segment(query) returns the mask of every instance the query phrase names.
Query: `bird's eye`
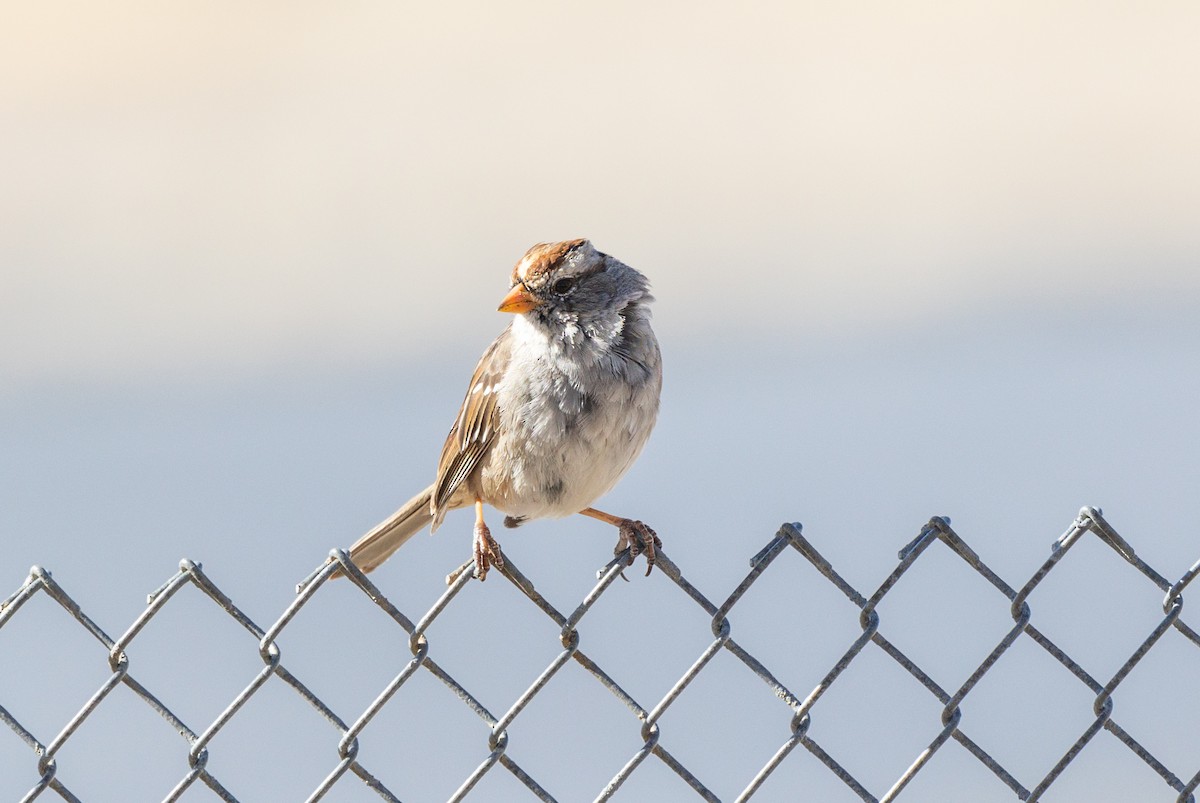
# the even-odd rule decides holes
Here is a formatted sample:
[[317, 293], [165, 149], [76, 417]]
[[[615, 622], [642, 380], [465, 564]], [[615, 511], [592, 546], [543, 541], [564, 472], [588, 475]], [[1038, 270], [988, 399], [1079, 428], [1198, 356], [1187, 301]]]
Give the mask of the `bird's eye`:
[[575, 284], [575, 280], [571, 278], [561, 278], [552, 284], [552, 291], [559, 295], [564, 295], [572, 290]]

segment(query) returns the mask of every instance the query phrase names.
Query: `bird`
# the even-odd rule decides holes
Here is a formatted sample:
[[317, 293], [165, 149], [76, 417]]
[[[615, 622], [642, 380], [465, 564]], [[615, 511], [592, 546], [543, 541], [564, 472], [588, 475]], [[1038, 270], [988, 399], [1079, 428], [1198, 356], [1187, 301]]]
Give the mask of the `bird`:
[[503, 569], [504, 558], [484, 519], [484, 504], [505, 514], [504, 525], [512, 529], [530, 520], [582, 514], [619, 528], [615, 555], [629, 549], [628, 564], [644, 553], [649, 576], [663, 543], [655, 531], [641, 521], [604, 512], [591, 505], [615, 486], [641, 453], [658, 418], [662, 380], [661, 351], [651, 325], [649, 281], [641, 272], [596, 249], [587, 238], [532, 245], [511, 271], [509, 291], [497, 309], [514, 317], [482, 355], [440, 454], [434, 482], [353, 544], [349, 557], [362, 572], [372, 572], [426, 525], [435, 533], [449, 510], [475, 506], [472, 552], [477, 579], [484, 580], [491, 565]]

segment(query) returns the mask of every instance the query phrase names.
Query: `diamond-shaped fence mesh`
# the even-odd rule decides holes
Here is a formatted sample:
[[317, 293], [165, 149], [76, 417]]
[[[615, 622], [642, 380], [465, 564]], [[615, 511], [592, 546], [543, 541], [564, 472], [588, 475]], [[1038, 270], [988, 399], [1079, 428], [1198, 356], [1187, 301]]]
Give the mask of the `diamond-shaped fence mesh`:
[[[342, 785], [355, 784], [387, 801], [400, 798], [382, 779], [386, 773], [360, 760], [360, 746], [369, 740], [421, 739], [414, 731], [400, 733], [379, 724], [378, 715], [413, 688], [423, 672], [445, 686], [483, 724], [475, 767], [461, 780], [451, 800], [467, 799], [489, 773], [507, 774], [532, 797], [551, 802], [556, 794], [612, 799], [629, 780], [655, 763], [678, 776], [699, 799], [719, 800], [712, 789], [729, 787], [729, 778], [714, 779], [704, 762], [686, 762], [673, 752], [671, 738], [660, 726], [665, 713], [691, 692], [719, 654], [727, 653], [744, 667], [735, 677], [766, 685], [778, 700], [778, 720], [770, 726], [774, 745], [760, 757], [752, 774], [736, 780], [739, 800], [748, 800], [790, 763], [807, 762], [827, 772], [863, 801], [892, 801], [944, 751], [957, 751], [984, 771], [979, 777], [1017, 800], [1040, 800], [1069, 766], [1104, 738], [1149, 769], [1146, 794], [1173, 790], [1179, 803], [1193, 803], [1200, 776], [1200, 750], [1188, 750], [1193, 765], [1170, 767], [1146, 747], [1145, 716], [1120, 721], [1114, 714], [1114, 696], [1155, 648], [1170, 641], [1200, 648], [1200, 634], [1182, 620], [1183, 590], [1200, 571], [1199, 561], [1173, 582], [1145, 563], [1095, 508], [1085, 508], [1053, 546], [1051, 555], [1021, 587], [1012, 586], [985, 564], [943, 518], [933, 518], [901, 552], [895, 570], [869, 595], [852, 587], [801, 533], [800, 524], [785, 524], [750, 561], [750, 572], [725, 598], [706, 596], [666, 555], [659, 556], [658, 571], [709, 622], [702, 649], [660, 700], [638, 699], [581, 646], [591, 610], [621, 575], [624, 555], [616, 556], [574, 610], [558, 610], [508, 558], [500, 572], [559, 633], [554, 657], [505, 710], [491, 710], [438, 661], [439, 652], [427, 633], [473, 579], [468, 564], [450, 577], [444, 594], [427, 610], [413, 617], [400, 610], [338, 550], [301, 585], [293, 602], [266, 628], [255, 622], [193, 562], [184, 559], [177, 573], [151, 595], [143, 613], [116, 639], [107, 634], [46, 571], [36, 566], [19, 589], [0, 604], [0, 629], [14, 621], [29, 601], [42, 594], [54, 601], [108, 651], [103, 680], [54, 732], [38, 733], [11, 713], [14, 701], [0, 698], [0, 718], [31, 750], [37, 781], [22, 799], [31, 801], [49, 790], [68, 801], [80, 799], [59, 776], [60, 753], [124, 686], [184, 739], [187, 760], [165, 800], [179, 800], [191, 788], [206, 788], [223, 800], [237, 800], [212, 758], [213, 742], [264, 689], [285, 689], [321, 714], [337, 739], [325, 777], [308, 797], [316, 801]], [[261, 666], [212, 721], [187, 721], [140, 681], [127, 652], [148, 624], [166, 608], [179, 590], [193, 585], [257, 641]], [[1012, 622], [958, 687], [941, 686], [927, 660], [924, 668], [885, 635], [878, 608], [899, 582], [938, 543], [999, 593], [993, 597]], [[1038, 627], [1028, 600], [1080, 541], [1091, 534], [1163, 594], [1161, 608], [1114, 672], [1098, 675], [1085, 658], [1077, 661]], [[394, 623], [396, 641], [406, 642], [411, 655], [363, 710], [335, 710], [284, 665], [278, 640], [304, 606], [321, 604], [321, 591], [338, 570]], [[510, 742], [510, 729], [536, 697], [552, 689], [561, 671], [573, 662], [624, 706], [639, 735], [624, 759], [605, 771], [612, 778], [599, 789], [550, 790], [519, 762], [523, 753]], [[747, 592], [771, 569], [797, 557], [812, 567], [856, 610], [860, 631], [847, 634], [840, 655], [810, 687], [790, 688], [779, 679], [792, 671], [752, 652], [733, 637], [732, 620]], [[1063, 668], [1090, 704], [1081, 727], [1063, 753], [1045, 757], [1048, 770], [1035, 775], [1003, 758], [990, 736], [975, 733], [961, 706], [1020, 649], [1035, 649]], [[934, 735], [886, 789], [861, 772], [861, 756], [848, 756], [838, 730], [867, 727], [833, 715], [823, 720], [823, 703], [851, 666], [865, 660], [887, 660], [935, 701], [933, 721], [909, 722], [913, 730]], [[800, 606], [790, 606], [788, 619], [803, 619]], [[13, 663], [0, 652], [3, 670]]]

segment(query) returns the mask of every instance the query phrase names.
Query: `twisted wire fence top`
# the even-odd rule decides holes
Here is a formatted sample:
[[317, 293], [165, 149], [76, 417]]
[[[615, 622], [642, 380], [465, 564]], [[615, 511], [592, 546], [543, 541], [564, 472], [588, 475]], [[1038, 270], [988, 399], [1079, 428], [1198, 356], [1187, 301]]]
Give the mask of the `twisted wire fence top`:
[[[224, 800], [239, 800], [230, 768], [237, 762], [265, 761], [265, 755], [222, 755], [222, 735], [237, 727], [249, 705], [282, 692], [310, 706], [328, 723], [326, 768], [309, 801], [356, 787], [387, 801], [408, 798], [412, 779], [384, 760], [369, 760], [364, 749], [372, 743], [413, 744], [426, 734], [386, 715], [406, 698], [445, 689], [480, 726], [465, 737], [474, 757], [465, 776], [452, 779], [450, 799], [487, 798], [479, 784], [497, 773], [510, 779], [506, 795], [545, 800], [611, 800], [649, 773], [666, 771], [678, 778], [679, 797], [720, 800], [715, 790], [737, 788], [736, 800], [795, 798], [789, 768], [820, 769], [852, 799], [887, 802], [915, 792], [914, 780], [935, 774], [951, 753], [983, 770], [973, 776], [980, 791], [1031, 801], [1044, 799], [1066, 770], [1106, 740], [1142, 765], [1145, 798], [1193, 803], [1200, 780], [1200, 738], [1184, 754], [1192, 763], [1172, 766], [1146, 746], [1155, 728], [1140, 711], [1115, 706], [1122, 687], [1156, 646], [1170, 642], [1200, 648], [1200, 635], [1182, 619], [1183, 591], [1200, 570], [1199, 561], [1174, 580], [1150, 567], [1094, 508], [1085, 508], [1052, 546], [1050, 557], [1020, 586], [1010, 585], [980, 559], [944, 518], [933, 518], [900, 553], [894, 570], [868, 594], [853, 587], [803, 534], [799, 524], [786, 524], [751, 559], [746, 577], [726, 596], [705, 594], [664, 554], [659, 559], [655, 594], [665, 595], [668, 580], [684, 610], [656, 604], [652, 620], [642, 611], [628, 612], [629, 627], [657, 627], [675, 637], [689, 629], [698, 644], [690, 665], [665, 679], [662, 696], [646, 699], [628, 676], [628, 664], [594, 654], [588, 627], [597, 605], [621, 578], [625, 555], [617, 555], [574, 609], [555, 608], [508, 557], [502, 572], [554, 640], [549, 661], [532, 669], [521, 692], [490, 707], [474, 683], [443, 665], [443, 623], [474, 580], [467, 564], [452, 575], [444, 593], [424, 612], [403, 612], [338, 549], [299, 586], [294, 601], [266, 628], [253, 620], [194, 562], [185, 559], [124, 632], [113, 638], [45, 570], [35, 566], [23, 584], [0, 605], [0, 629], [18, 619], [23, 608], [40, 594], [58, 604], [101, 647], [97, 685], [81, 699], [70, 701], [66, 720], [46, 726], [14, 713], [21, 705], [20, 657], [0, 636], [0, 661], [10, 681], [0, 686], [0, 719], [30, 749], [24, 801], [48, 794], [73, 802], [87, 770], [67, 758], [73, 741], [107, 710], [137, 699], [181, 737], [176, 783], [153, 796], [175, 801], [193, 789]], [[1044, 631], [1031, 601], [1082, 540], [1091, 536], [1139, 574], [1143, 586], [1156, 594], [1145, 631], [1121, 650], [1114, 669], [1071, 654]], [[957, 678], [896, 645], [879, 610], [923, 557], [939, 550], [983, 580], [1006, 617], [992, 645]], [[239, 663], [257, 652], [242, 681], [215, 716], [194, 719], [185, 700], [168, 706], [132, 657], [143, 631], [187, 586], [197, 589], [251, 639], [245, 654], [217, 658]], [[389, 622], [395, 641], [405, 645], [404, 658], [376, 655], [390, 678], [368, 692], [369, 703], [352, 708], [313, 687], [330, 687], [326, 679], [300, 676], [287, 667], [279, 640], [304, 607], [322, 604], [322, 593], [339, 570]], [[532, 702], [554, 696], [556, 684], [569, 672], [581, 672], [626, 709], [630, 730], [612, 734], [625, 754], [604, 772], [609, 781], [598, 788], [554, 787], [534, 767], [549, 737], [521, 738], [515, 735]], [[1083, 723], [1034, 773], [1001, 755], [1028, 734], [1009, 734], [999, 739], [964, 712], [1010, 657], [1028, 648], [1039, 653], [1078, 689]], [[784, 681], [797, 673], [747, 640], [802, 640], [808, 622], [800, 591], [773, 601], [776, 619], [754, 616], [733, 624], [747, 593], [774, 568], [797, 558], [814, 571], [857, 617], [858, 631], [846, 634], [832, 662], [799, 686]], [[770, 744], [746, 777], [732, 778], [678, 752], [682, 734], [663, 723], [669, 711], [688, 696], [732, 695], [732, 684], [764, 686], [776, 699], [776, 718], [753, 727]], [[881, 660], [916, 683], [906, 686], [920, 711], [904, 724], [923, 740], [920, 748], [882, 785], [880, 769], [847, 745], [847, 734], [861, 737], [871, 723], [849, 721], [827, 702], [831, 692], [847, 684], [852, 667]], [[555, 714], [566, 730], [591, 728], [588, 717], [569, 703]], [[1001, 682], [1003, 699], [1015, 702], [1037, 690]], [[488, 665], [511, 661], [526, 665], [528, 656], [488, 655], [480, 659]], [[1167, 689], [1168, 697], [1195, 696], [1200, 688]], [[717, 741], [733, 739], [725, 727], [710, 735]], [[425, 774], [445, 774], [445, 766], [427, 766]], [[705, 676], [718, 678], [716, 689], [704, 685]], [[734, 661], [717, 670], [719, 655]], [[659, 610], [677, 612], [664, 622]], [[678, 671], [653, 665], [644, 671]]]

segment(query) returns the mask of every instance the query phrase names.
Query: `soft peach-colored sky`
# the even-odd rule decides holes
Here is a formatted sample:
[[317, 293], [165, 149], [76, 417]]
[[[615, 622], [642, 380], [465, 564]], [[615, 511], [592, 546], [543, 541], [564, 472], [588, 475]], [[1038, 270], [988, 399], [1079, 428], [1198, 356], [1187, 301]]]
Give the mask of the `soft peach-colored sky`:
[[492, 312], [512, 263], [533, 241], [584, 235], [650, 274], [662, 299], [659, 317], [677, 331], [761, 330], [798, 315], [790, 330], [843, 332], [915, 324], [933, 314], [995, 314], [1010, 309], [1200, 297], [1200, 109], [1194, 99], [1200, 68], [1200, 8], [1193, 3], [804, 4], [520, 4], [48, 3], [11, 6], [0, 14], [0, 151], [6, 154], [0, 194], [1, 372], [19, 385], [76, 376], [99, 381], [154, 372], [242, 372], [300, 355], [336, 363], [401, 358], [428, 351], [431, 329], [478, 344], [503, 324]]

